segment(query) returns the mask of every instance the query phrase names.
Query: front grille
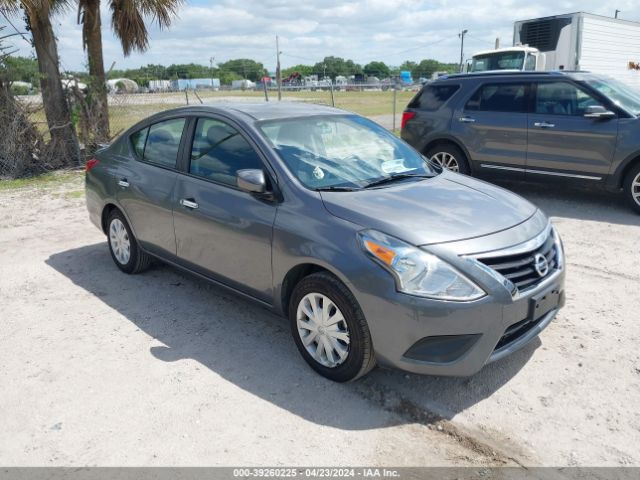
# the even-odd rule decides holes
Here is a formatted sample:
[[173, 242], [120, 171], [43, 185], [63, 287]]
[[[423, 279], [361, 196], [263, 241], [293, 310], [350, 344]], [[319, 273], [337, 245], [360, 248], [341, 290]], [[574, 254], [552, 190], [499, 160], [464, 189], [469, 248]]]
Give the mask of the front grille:
[[[555, 243], [553, 234], [550, 230], [549, 233], [543, 244], [532, 250], [521, 253], [509, 255], [497, 255], [493, 257], [478, 258], [479, 261], [498, 272], [513, 283], [521, 292], [534, 287], [550, 275], [558, 268], [558, 257], [557, 246]], [[548, 271], [544, 277], [540, 276], [535, 267], [535, 258], [537, 254], [543, 255], [546, 259], [548, 263]]]

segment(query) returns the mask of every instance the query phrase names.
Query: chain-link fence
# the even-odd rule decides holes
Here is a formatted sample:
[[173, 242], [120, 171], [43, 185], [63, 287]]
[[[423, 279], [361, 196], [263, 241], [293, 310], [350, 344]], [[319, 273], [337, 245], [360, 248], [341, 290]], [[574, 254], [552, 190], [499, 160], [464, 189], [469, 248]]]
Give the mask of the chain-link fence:
[[[113, 94], [109, 96], [110, 128], [112, 135], [116, 135], [141, 120], [155, 113], [173, 108], [188, 105], [211, 105], [238, 102], [278, 102], [278, 93], [276, 89], [258, 90], [190, 90], [170, 92]], [[391, 131], [400, 129], [399, 116], [411, 98], [415, 95], [415, 91], [373, 88], [364, 87], [359, 85], [344, 86], [339, 89], [319, 89], [283, 88], [281, 92], [282, 101], [295, 102], [304, 102], [334, 106], [372, 118]]]
[[[189, 105], [212, 105], [239, 102], [278, 102], [278, 90], [271, 88], [265, 91], [258, 88], [250, 90], [190, 90], [149, 93], [129, 93], [109, 94], [108, 100], [109, 110], [110, 133], [113, 138], [139, 121], [153, 114], [173, 108]], [[280, 100], [290, 102], [302, 102], [328, 105], [354, 112], [373, 119], [386, 128], [395, 132], [399, 130], [401, 113], [409, 101], [415, 94], [415, 89], [386, 89], [360, 85], [343, 85], [339, 88], [306, 88], [296, 87], [282, 88]], [[10, 140], [16, 144], [2, 146], [17, 152], [29, 150], [19, 146], [20, 142], [28, 141], [37, 143], [38, 158], [31, 156], [12, 163], [0, 162], [0, 176], [18, 176], [31, 172], [44, 171], [57, 167], [45, 159], [43, 147], [50, 140], [50, 136], [40, 94], [16, 97], [22, 116], [19, 123], [9, 118], [2, 122], [6, 128], [5, 143]], [[80, 127], [80, 113], [72, 101], [72, 120], [76, 126], [81, 142]], [[21, 133], [28, 125], [36, 128], [28, 134]]]

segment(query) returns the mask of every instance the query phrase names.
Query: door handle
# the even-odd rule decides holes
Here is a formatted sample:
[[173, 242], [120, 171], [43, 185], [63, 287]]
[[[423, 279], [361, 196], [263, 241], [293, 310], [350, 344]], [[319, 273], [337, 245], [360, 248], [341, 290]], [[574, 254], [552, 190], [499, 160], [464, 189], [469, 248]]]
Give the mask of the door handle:
[[190, 209], [197, 209], [199, 206], [197, 202], [196, 202], [192, 199], [182, 199], [178, 202], [183, 206]]
[[475, 123], [476, 121], [474, 118], [466, 116], [464, 116], [457, 119], [462, 123]]
[[130, 186], [130, 185], [126, 178], [121, 178], [118, 182], [118, 186], [126, 188]]
[[555, 124], [553, 124], [545, 122], [535, 122], [534, 125], [534, 127], [541, 128], [554, 128], [555, 126]]

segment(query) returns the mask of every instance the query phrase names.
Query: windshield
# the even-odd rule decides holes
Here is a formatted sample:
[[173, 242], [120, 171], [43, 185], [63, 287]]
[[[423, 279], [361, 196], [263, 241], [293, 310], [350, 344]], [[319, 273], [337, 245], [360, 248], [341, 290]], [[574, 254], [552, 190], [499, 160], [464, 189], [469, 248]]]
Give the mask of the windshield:
[[522, 70], [525, 55], [524, 52], [506, 52], [502, 53], [494, 53], [483, 55], [473, 57], [471, 71], [476, 72], [494, 70], [507, 70], [509, 69]]
[[331, 115], [262, 122], [259, 127], [292, 173], [308, 188], [316, 190], [329, 189], [360, 189], [386, 179], [404, 178], [409, 179], [413, 176], [431, 176], [435, 174], [421, 155], [405, 143], [386, 130], [370, 120], [354, 115]]
[[585, 79], [585, 83], [591, 86], [610, 99], [617, 105], [626, 110], [636, 115], [640, 115], [640, 91], [637, 90], [619, 81], [612, 78], [605, 78], [591, 78]]

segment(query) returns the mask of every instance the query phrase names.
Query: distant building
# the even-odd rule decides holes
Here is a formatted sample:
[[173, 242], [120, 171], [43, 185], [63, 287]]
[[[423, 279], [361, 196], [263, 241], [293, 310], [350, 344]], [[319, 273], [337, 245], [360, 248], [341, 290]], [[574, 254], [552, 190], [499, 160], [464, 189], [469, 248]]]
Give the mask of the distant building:
[[153, 92], [157, 92], [168, 91], [171, 89], [171, 82], [168, 80], [150, 80], [148, 85], [149, 91]]
[[107, 87], [109, 92], [114, 93], [133, 93], [137, 92], [139, 88], [137, 83], [131, 79], [125, 78], [119, 78], [115, 79], [111, 79], [107, 81]]
[[177, 90], [182, 91], [187, 89], [191, 90], [202, 89], [212, 89], [216, 90], [220, 88], [220, 80], [216, 78], [197, 78], [193, 79], [179, 79], [171, 81], [171, 90]]
[[80, 91], [85, 93], [88, 89], [87, 85], [85, 83], [81, 82], [76, 79], [72, 78], [68, 78], [66, 79], [62, 79], [61, 81], [63, 88], [63, 89], [67, 90], [72, 88], [76, 88]]

